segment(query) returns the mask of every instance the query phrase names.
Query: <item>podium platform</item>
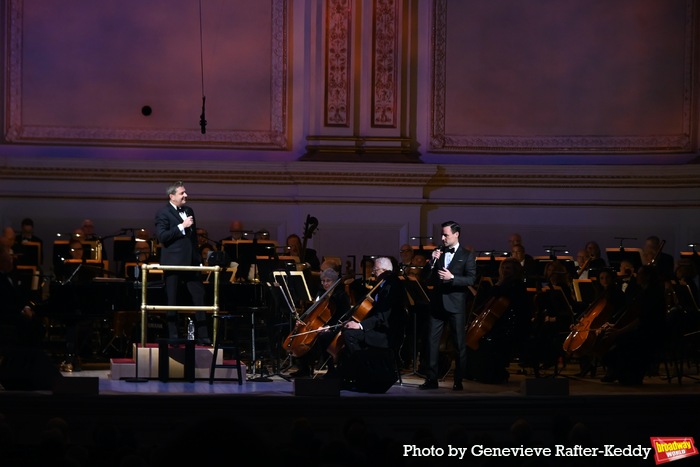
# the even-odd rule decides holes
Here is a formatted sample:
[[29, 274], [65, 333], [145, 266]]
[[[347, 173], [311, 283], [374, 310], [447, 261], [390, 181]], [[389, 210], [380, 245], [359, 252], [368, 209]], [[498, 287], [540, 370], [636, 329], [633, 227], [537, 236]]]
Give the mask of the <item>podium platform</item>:
[[[136, 377], [157, 380], [159, 364], [159, 349], [157, 343], [147, 343], [145, 347], [137, 347], [137, 344], [133, 344], [132, 355], [137, 355], [138, 361], [138, 375], [136, 375], [136, 361], [131, 358], [116, 358], [110, 359], [110, 379], [117, 380]], [[210, 371], [213, 354], [213, 347], [203, 346], [195, 346], [195, 380], [209, 380]], [[184, 347], [171, 347], [168, 352], [169, 380], [182, 380], [184, 376], [185, 348]], [[229, 368], [218, 368], [215, 374], [216, 378], [237, 379], [236, 369]], [[245, 382], [247, 371], [246, 364], [241, 364], [243, 382]], [[221, 352], [217, 357], [217, 364], [224, 364], [223, 356]]]

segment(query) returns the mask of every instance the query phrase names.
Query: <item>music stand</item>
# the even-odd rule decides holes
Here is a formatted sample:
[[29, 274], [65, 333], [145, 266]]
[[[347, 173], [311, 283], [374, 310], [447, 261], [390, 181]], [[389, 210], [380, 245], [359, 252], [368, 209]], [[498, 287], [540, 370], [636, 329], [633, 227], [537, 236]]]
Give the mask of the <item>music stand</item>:
[[[430, 299], [420, 283], [415, 277], [411, 277], [399, 276], [399, 279], [403, 281], [409, 304], [411, 308], [420, 307], [427, 307], [430, 303]], [[417, 340], [417, 310], [413, 309], [413, 364], [411, 375], [417, 375], [417, 361], [418, 357]]]
[[118, 236], [113, 238], [113, 257], [115, 262], [122, 263], [134, 260], [136, 254], [135, 249], [136, 242], [135, 238], [126, 236]]
[[288, 287], [288, 292], [294, 304], [308, 303], [313, 300], [309, 291], [303, 271], [274, 271], [272, 274], [273, 280], [284, 287]]
[[20, 244], [19, 254], [22, 255], [17, 259], [16, 264], [19, 265], [41, 267], [42, 263], [41, 253], [42, 247], [42, 243], [38, 242], [25, 241]]
[[[272, 283], [266, 282], [265, 284], [271, 299], [275, 306], [275, 311], [286, 310], [288, 317], [288, 323], [275, 323], [273, 326], [277, 332], [269, 336], [269, 342], [271, 342], [271, 351], [274, 355], [273, 375], [279, 376], [289, 382], [291, 378], [281, 373], [284, 368], [285, 370], [291, 366], [291, 354], [288, 353], [284, 361], [280, 363], [279, 352], [280, 345], [275, 351], [272, 346], [277, 346], [278, 342], [274, 339], [278, 334], [277, 329], [282, 326], [287, 326], [288, 330], [287, 335], [294, 329], [294, 323], [298, 317], [296, 310], [289, 297], [288, 293], [285, 289], [284, 285], [273, 281]], [[252, 380], [266, 382], [273, 381], [268, 378], [264, 378], [261, 371], [261, 376]]]
[[[569, 325], [574, 323], [575, 319], [573, 309], [561, 286], [556, 286], [552, 287], [546, 287], [539, 293], [547, 297], [547, 303], [551, 308], [556, 310], [563, 309], [568, 312]], [[567, 379], [569, 379], [569, 375], [563, 375], [560, 371], [564, 368], [559, 368], [559, 358], [557, 358], [554, 363], [554, 370], [552, 377], [562, 376]], [[544, 362], [537, 361], [534, 368], [536, 377], [539, 377], [539, 364]], [[558, 345], [559, 348], [563, 350], [562, 346]], [[563, 332], [568, 335], [568, 331]], [[563, 354], [558, 355], [563, 357]]]
[[[251, 267], [255, 264], [257, 268], [258, 257], [263, 257], [263, 259], [270, 259], [275, 257], [276, 245], [276, 241], [266, 240], [238, 240], [231, 242], [235, 242], [235, 252], [233, 257], [237, 258], [237, 263], [239, 264], [237, 273], [239, 276], [248, 277]], [[224, 246], [230, 251], [231, 246]], [[231, 245], [227, 243], [226, 245]]]
[[627, 248], [623, 249], [617, 248], [606, 248], [606, 255], [608, 260], [608, 264], [617, 271], [619, 271], [621, 262], [625, 260], [629, 261], [633, 264], [635, 272], [643, 263], [642, 258], [642, 252], [641, 248]]
[[573, 285], [575, 296], [577, 302], [585, 304], [587, 306], [593, 302], [596, 298], [597, 294], [595, 283], [593, 279], [573, 279]]
[[538, 273], [540, 277], [544, 276], [545, 269], [547, 264], [555, 260], [559, 261], [566, 267], [567, 271], [570, 275], [576, 275], [576, 265], [572, 256], [551, 256], [534, 256], [533, 259], [537, 262], [538, 268]]
[[222, 240], [221, 243], [221, 250], [224, 251], [231, 262], [238, 262], [238, 240]]
[[292, 259], [286, 260], [280, 259], [283, 257], [275, 258], [270, 258], [266, 256], [257, 256], [256, 261], [258, 269], [258, 274], [262, 282], [266, 282], [274, 279], [273, 274], [277, 272], [296, 272], [296, 262]]
[[479, 276], [484, 277], [497, 278], [499, 273], [499, 268], [501, 263], [505, 257], [496, 257], [491, 255], [489, 256], [478, 256], [476, 259], [476, 264], [478, 273]]
[[52, 259], [52, 263], [55, 270], [59, 270], [65, 259], [71, 258], [69, 240], [55, 240], [53, 243]]
[[81, 240], [84, 250], [84, 254], [83, 258], [90, 260], [102, 260], [100, 249], [98, 247], [101, 241], [99, 240]]

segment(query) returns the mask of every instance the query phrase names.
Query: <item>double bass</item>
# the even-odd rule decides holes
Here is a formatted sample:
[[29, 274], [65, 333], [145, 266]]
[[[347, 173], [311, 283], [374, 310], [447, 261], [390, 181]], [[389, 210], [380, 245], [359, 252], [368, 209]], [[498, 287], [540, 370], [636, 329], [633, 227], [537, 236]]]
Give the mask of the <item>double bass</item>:
[[319, 333], [333, 317], [334, 311], [330, 298], [336, 286], [340, 283], [342, 279], [338, 279], [324, 294], [299, 317], [292, 331], [283, 342], [282, 346], [285, 351], [297, 358], [302, 356], [309, 352], [316, 340]]
[[314, 217], [307, 214], [307, 216], [304, 227], [303, 241], [299, 255], [300, 255], [299, 260], [302, 264], [306, 263], [305, 259], [306, 257], [307, 243], [310, 238], [312, 238], [315, 232], [318, 228], [318, 220]]
[[[341, 318], [340, 324], [341, 326], [350, 319], [359, 323], [362, 322], [373, 308], [374, 302], [372, 296], [383, 283], [384, 279], [374, 286], [362, 301], [350, 310], [350, 317], [347, 319]], [[333, 358], [337, 362], [340, 353], [344, 346], [344, 343], [340, 331], [329, 345], [326, 350]]]

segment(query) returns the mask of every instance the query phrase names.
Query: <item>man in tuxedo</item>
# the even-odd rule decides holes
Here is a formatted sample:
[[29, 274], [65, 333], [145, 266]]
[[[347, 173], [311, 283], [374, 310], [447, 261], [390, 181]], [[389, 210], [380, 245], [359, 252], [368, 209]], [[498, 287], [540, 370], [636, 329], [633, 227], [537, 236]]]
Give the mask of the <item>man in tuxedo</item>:
[[[197, 232], [195, 217], [193, 209], [186, 205], [188, 196], [183, 181], [177, 181], [168, 187], [167, 192], [170, 201], [157, 211], [155, 218], [156, 235], [161, 247], [160, 264], [176, 266], [200, 266], [201, 258], [197, 249]], [[197, 271], [164, 271], [164, 281], [168, 307], [178, 305], [178, 290], [181, 284], [185, 285], [191, 297], [193, 306], [204, 306], [205, 288]], [[197, 337], [201, 343], [207, 345], [211, 343], [209, 339], [205, 312], [201, 310], [196, 310], [195, 315]], [[178, 338], [176, 311], [168, 311], [166, 315], [169, 337]]]
[[463, 390], [462, 381], [466, 368], [466, 315], [468, 286], [475, 284], [477, 276], [475, 254], [460, 245], [461, 226], [452, 220], [442, 223], [442, 235], [443, 247], [434, 249], [430, 261], [423, 269], [422, 278], [427, 285], [432, 285], [430, 296], [431, 304], [428, 325], [428, 365], [425, 382], [418, 388], [423, 389], [438, 389], [439, 346], [444, 327], [447, 322], [450, 326], [454, 345], [456, 349], [456, 357], [453, 390]]

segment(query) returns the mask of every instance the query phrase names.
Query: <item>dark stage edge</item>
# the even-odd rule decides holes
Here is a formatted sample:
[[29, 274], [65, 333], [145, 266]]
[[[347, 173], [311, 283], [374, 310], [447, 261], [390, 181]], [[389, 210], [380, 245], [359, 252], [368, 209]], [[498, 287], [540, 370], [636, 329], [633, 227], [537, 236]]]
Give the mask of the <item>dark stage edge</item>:
[[[213, 385], [202, 379], [194, 383], [149, 381], [144, 383], [113, 382], [100, 375], [99, 394], [54, 394], [50, 391], [0, 391], [0, 411], [18, 430], [19, 436], [35, 436], [51, 417], [61, 417], [68, 421], [76, 439], [89, 442], [98, 429], [106, 425], [118, 427], [140, 445], [149, 448], [185, 439], [211, 446], [242, 443], [248, 449], [258, 449], [272, 460], [265, 465], [287, 465], [282, 447], [304, 433], [319, 445], [303, 448], [314, 450], [348, 434], [347, 428], [352, 421], [360, 422], [370, 433], [394, 445], [392, 453], [405, 444], [470, 446], [478, 442], [488, 445], [500, 445], [516, 442], [511, 428], [518, 419], [526, 420], [533, 442], [549, 445], [563, 441], [576, 423], [583, 424], [578, 436], [595, 446], [638, 444], [649, 447], [649, 437], [678, 436], [700, 438], [700, 385], [690, 378], [670, 383], [661, 377], [649, 377], [642, 386], [632, 387], [601, 383], [596, 379], [550, 378], [569, 382], [569, 395], [526, 395], [521, 392], [523, 381], [534, 379], [516, 374], [507, 385], [489, 385], [467, 382], [464, 391], [452, 392], [449, 378], [436, 391], [421, 391], [416, 387], [422, 380], [413, 376], [404, 377], [404, 385], [395, 384], [384, 395], [341, 391], [339, 396], [294, 396], [293, 384], [275, 376], [272, 382], [247, 382], [242, 386], [229, 382], [217, 382]], [[611, 465], [654, 465], [650, 463], [623, 463], [621, 459], [607, 459]], [[66, 377], [82, 378], [93, 372], [81, 372]], [[202, 460], [218, 450], [201, 451]], [[400, 465], [412, 459], [392, 459]], [[547, 389], [547, 378], [540, 378], [543, 388]]]

